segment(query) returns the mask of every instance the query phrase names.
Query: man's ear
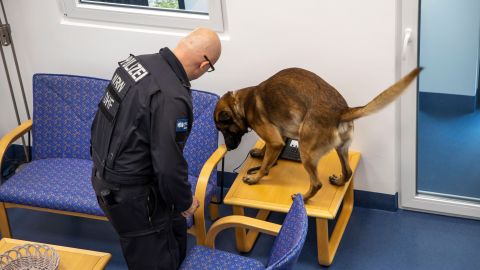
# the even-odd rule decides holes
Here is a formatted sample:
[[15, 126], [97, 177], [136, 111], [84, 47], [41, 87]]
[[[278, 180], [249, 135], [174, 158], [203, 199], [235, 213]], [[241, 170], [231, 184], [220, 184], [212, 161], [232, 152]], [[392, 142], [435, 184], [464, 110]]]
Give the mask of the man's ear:
[[200, 64], [200, 70], [208, 69], [209, 67], [209, 62], [207, 61], [202, 61]]
[[226, 111], [221, 111], [219, 114], [219, 121], [222, 122], [226, 122], [230, 120], [231, 120], [231, 118], [230, 114]]

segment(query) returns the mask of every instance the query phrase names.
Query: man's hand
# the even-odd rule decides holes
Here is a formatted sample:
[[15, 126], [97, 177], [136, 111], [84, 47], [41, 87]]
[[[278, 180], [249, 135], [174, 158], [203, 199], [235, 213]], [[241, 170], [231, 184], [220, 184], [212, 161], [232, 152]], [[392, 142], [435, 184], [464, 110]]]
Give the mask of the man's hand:
[[199, 206], [199, 200], [194, 197], [193, 198], [192, 203], [189, 209], [181, 213], [183, 217], [187, 218], [188, 217], [194, 214], [194, 213]]

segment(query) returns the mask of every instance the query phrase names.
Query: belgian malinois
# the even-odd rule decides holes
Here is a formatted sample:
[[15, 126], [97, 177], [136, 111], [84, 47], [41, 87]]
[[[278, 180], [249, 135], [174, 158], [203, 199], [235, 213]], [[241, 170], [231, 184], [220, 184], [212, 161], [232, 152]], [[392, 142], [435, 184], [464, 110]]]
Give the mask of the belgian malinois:
[[253, 129], [266, 143], [264, 149], [252, 149], [250, 154], [255, 157], [264, 157], [261, 166], [257, 174], [250, 174], [243, 179], [244, 183], [253, 184], [258, 183], [261, 178], [269, 173], [270, 169], [276, 161], [284, 146], [286, 138], [298, 139], [299, 143], [299, 149], [302, 162], [310, 178], [310, 188], [303, 196], [305, 202], [315, 195], [322, 185], [317, 174], [317, 166], [320, 158], [332, 149], [336, 150], [342, 166], [342, 175], [338, 176], [333, 175], [329, 177], [330, 184], [342, 186], [350, 179], [352, 172], [348, 160], [348, 150], [352, 140], [353, 126], [353, 120], [373, 113], [383, 108], [396, 99], [419, 74], [422, 68], [417, 68], [377, 96], [365, 106], [350, 108], [340, 93], [333, 87], [314, 73], [300, 68], [289, 68], [279, 72], [257, 86], [250, 87], [227, 93], [221, 97], [216, 106], [214, 117], [217, 129], [222, 132], [228, 150], [232, 150], [238, 147], [244, 134], [248, 132], [248, 128]]

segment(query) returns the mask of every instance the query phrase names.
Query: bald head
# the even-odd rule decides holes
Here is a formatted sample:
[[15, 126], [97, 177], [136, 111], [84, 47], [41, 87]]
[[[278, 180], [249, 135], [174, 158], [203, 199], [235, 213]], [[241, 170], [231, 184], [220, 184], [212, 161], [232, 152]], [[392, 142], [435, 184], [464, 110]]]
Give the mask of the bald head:
[[173, 50], [173, 52], [182, 64], [190, 80], [196, 79], [205, 73], [210, 67], [210, 65], [204, 56], [206, 56], [214, 65], [218, 60], [221, 53], [221, 44], [218, 35], [212, 30], [205, 28], [198, 28], [185, 37], [181, 39], [177, 45]]

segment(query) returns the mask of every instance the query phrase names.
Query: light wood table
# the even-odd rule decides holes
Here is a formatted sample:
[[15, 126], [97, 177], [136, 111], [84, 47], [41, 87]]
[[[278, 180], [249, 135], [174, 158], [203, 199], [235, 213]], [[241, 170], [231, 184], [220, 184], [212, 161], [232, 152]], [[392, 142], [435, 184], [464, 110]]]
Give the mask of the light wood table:
[[[88, 270], [86, 269], [99, 270], [104, 269], [108, 263], [111, 257], [111, 254], [107, 253], [93, 251], [46, 244], [55, 249], [60, 256], [60, 260], [58, 270]], [[13, 239], [7, 238], [2, 238], [0, 242], [0, 254], [17, 246], [20, 246], [28, 243], [35, 244], [43, 244], [34, 242]]]
[[[331, 264], [350, 217], [353, 207], [353, 176], [360, 159], [360, 153], [349, 151], [349, 161], [353, 172], [352, 179], [340, 188], [329, 183], [328, 178], [331, 174], [341, 175], [341, 167], [339, 159], [334, 150], [321, 159], [318, 170], [323, 186], [315, 196], [310, 199], [306, 205], [307, 216], [316, 218], [317, 245], [318, 263], [327, 266]], [[309, 186], [309, 177], [302, 163], [284, 160], [278, 160], [278, 164], [271, 169], [269, 175], [264, 177], [258, 184], [252, 185], [245, 184], [242, 180], [249, 168], [260, 165], [261, 160], [249, 157], [243, 166], [224, 200], [225, 204], [232, 205], [234, 215], [245, 215], [244, 208], [259, 209], [256, 218], [266, 220], [271, 211], [287, 213], [292, 203], [291, 194], [305, 193]], [[250, 252], [258, 236], [258, 231], [235, 228], [237, 250], [243, 252]], [[336, 218], [343, 201], [343, 208], [330, 237], [328, 231], [328, 221]], [[260, 139], [254, 146], [260, 148], [265, 144]]]

